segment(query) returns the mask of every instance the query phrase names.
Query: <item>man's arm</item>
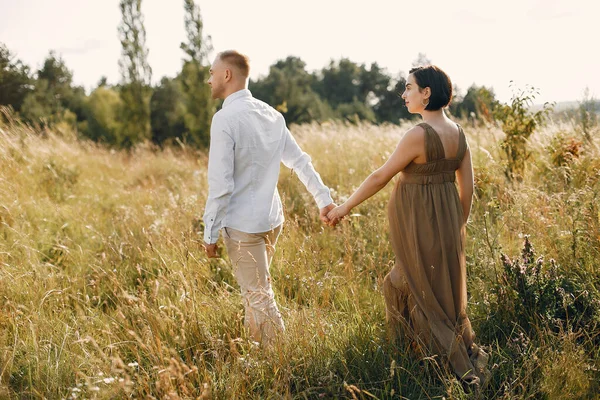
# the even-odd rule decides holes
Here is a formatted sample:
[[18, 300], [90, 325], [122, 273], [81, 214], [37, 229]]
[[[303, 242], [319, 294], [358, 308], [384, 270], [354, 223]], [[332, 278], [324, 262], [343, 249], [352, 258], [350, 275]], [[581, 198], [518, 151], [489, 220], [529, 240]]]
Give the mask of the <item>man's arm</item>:
[[294, 171], [315, 200], [320, 210], [320, 217], [323, 222], [329, 222], [326, 216], [331, 207], [333, 201], [331, 197], [329, 188], [323, 184], [320, 176], [313, 167], [310, 156], [301, 149], [287, 128], [284, 123], [285, 142], [282, 157], [282, 161], [286, 166]]
[[229, 201], [234, 188], [233, 174], [234, 168], [234, 154], [235, 144], [230, 132], [228, 132], [226, 123], [215, 114], [212, 121], [208, 168], [208, 182], [209, 190], [203, 218], [205, 227], [204, 236], [205, 247], [209, 256], [216, 256], [216, 248], [215, 243], [217, 242], [222, 222], [226, 215]]

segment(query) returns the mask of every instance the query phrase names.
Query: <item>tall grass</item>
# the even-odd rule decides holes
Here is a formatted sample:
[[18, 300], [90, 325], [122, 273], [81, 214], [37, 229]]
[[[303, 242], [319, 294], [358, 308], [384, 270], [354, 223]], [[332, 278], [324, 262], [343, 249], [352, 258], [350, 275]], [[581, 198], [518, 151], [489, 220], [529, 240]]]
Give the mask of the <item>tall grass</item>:
[[[386, 340], [381, 282], [394, 263], [388, 235], [386, 206], [392, 185], [356, 209], [356, 214], [335, 230], [321, 226], [313, 200], [292, 172], [282, 168], [280, 187], [287, 218], [272, 267], [274, 287], [288, 330], [273, 350], [264, 352], [244, 333], [240, 295], [227, 259], [207, 260], [200, 246], [200, 218], [206, 198], [206, 154], [181, 147], [162, 150], [146, 145], [124, 153], [75, 139], [69, 132], [34, 130], [5, 115], [0, 132], [0, 398], [39, 399], [187, 398], [250, 399], [275, 398], [406, 398], [413, 399], [470, 398], [441, 357], [419, 354], [408, 341], [392, 344]], [[467, 129], [476, 171], [477, 196], [468, 230], [469, 311], [481, 343], [491, 350], [492, 381], [482, 398], [594, 398], [599, 389], [600, 351], [594, 321], [584, 321], [585, 330], [533, 321], [531, 329], [504, 323], [493, 310], [498, 310], [497, 288], [502, 286], [502, 252], [516, 257], [527, 233], [539, 253], [554, 259], [566, 276], [577, 276], [595, 301], [599, 300], [600, 218], [599, 210], [600, 160], [597, 141], [558, 167], [553, 164], [553, 153], [564, 150], [554, 138], [576, 136], [570, 125], [551, 125], [531, 138], [532, 154], [523, 183], [507, 184], [499, 144], [502, 133], [492, 125]], [[390, 155], [404, 130], [395, 126], [330, 124], [293, 126], [293, 133], [339, 201]]]

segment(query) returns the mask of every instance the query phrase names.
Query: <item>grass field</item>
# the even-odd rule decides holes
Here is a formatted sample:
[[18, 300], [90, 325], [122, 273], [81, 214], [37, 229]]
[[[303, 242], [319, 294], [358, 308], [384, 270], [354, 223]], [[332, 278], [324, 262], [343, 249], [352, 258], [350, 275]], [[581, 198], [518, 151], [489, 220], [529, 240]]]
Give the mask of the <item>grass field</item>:
[[[200, 221], [206, 197], [206, 153], [180, 147], [163, 150], [143, 145], [130, 152], [116, 151], [76, 139], [68, 129], [39, 132], [8, 119], [0, 125], [0, 399], [103, 399], [126, 398], [304, 399], [335, 398], [364, 399], [469, 399], [475, 395], [466, 393], [441, 358], [416, 353], [409, 343], [388, 343], [385, 332], [382, 280], [394, 263], [388, 236], [386, 207], [392, 184], [354, 210], [355, 214], [334, 230], [321, 225], [313, 199], [292, 172], [282, 167], [279, 186], [287, 218], [272, 267], [274, 288], [287, 328], [283, 342], [267, 353], [248, 340], [243, 329], [243, 306], [227, 258], [208, 261], [200, 246]], [[501, 146], [502, 133], [496, 126], [464, 126], [472, 149], [477, 188], [467, 238], [469, 312], [479, 340], [491, 352], [492, 381], [481, 397], [504, 399], [595, 399], [600, 391], [600, 155], [598, 130], [593, 143], [585, 142], [574, 124], [552, 122], [531, 137], [527, 173], [521, 183], [506, 182]], [[406, 127], [333, 124], [295, 126], [290, 128], [339, 202], [391, 153]], [[526, 234], [535, 249], [535, 256], [521, 252]]]

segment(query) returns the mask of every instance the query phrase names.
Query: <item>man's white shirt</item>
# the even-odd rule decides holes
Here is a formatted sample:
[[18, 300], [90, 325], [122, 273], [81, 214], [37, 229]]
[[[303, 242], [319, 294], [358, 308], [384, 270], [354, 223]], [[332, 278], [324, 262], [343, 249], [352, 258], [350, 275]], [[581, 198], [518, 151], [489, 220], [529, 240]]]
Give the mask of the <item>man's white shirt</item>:
[[221, 109], [212, 118], [208, 171], [209, 190], [203, 219], [205, 224], [204, 241], [210, 244], [217, 242], [220, 228], [228, 227], [248, 233], [266, 232], [284, 223], [283, 209], [277, 187], [281, 161], [295, 172], [314, 198], [320, 209], [332, 203], [329, 189], [324, 184], [312, 165], [310, 156], [302, 151], [289, 131], [282, 115], [266, 103], [252, 97], [250, 90], [244, 89], [227, 96]]

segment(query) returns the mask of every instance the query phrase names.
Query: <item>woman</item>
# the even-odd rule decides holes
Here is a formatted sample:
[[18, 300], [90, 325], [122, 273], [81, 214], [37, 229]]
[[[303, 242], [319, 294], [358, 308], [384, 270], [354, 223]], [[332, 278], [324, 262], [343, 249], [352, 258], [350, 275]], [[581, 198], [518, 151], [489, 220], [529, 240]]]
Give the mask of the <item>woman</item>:
[[392, 245], [396, 256], [395, 266], [384, 279], [384, 293], [386, 305], [386, 316], [392, 335], [399, 335], [403, 326], [409, 326], [418, 343], [424, 343], [447, 356], [455, 373], [467, 384], [482, 385], [488, 373], [485, 367], [488, 357], [474, 342], [474, 335], [466, 311], [467, 300], [465, 254], [465, 227], [470, 211], [474, 185], [470, 150], [462, 128], [448, 118], [442, 109], [450, 103], [452, 95], [452, 85], [448, 76], [435, 65], [411, 69], [402, 97], [409, 111], [421, 115], [424, 121], [407, 131], [386, 163], [367, 178], [348, 200], [327, 214], [333, 225], [358, 205], [382, 189], [397, 174], [401, 172], [389, 202], [388, 213]]

